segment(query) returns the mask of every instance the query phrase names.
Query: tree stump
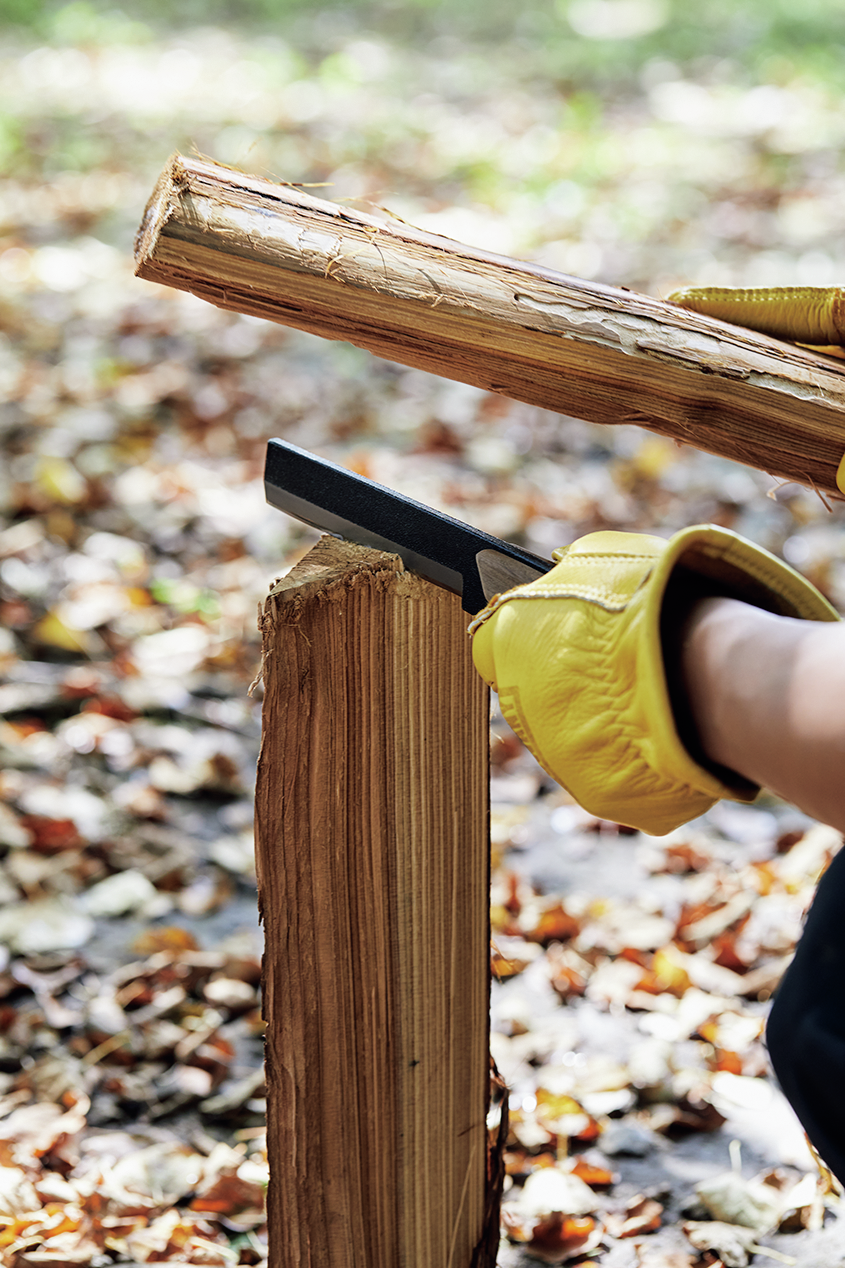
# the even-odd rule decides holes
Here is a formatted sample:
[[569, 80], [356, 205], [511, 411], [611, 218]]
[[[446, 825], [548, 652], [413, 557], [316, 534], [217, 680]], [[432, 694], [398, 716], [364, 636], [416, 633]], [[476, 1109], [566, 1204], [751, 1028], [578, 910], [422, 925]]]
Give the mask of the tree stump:
[[473, 668], [460, 599], [406, 571], [399, 557], [325, 537], [288, 575], [273, 586], [262, 610], [264, 715], [256, 800], [259, 901], [266, 932], [264, 991], [267, 1042], [270, 1268], [468, 1268], [495, 1263], [487, 1154], [489, 941], [488, 692]]

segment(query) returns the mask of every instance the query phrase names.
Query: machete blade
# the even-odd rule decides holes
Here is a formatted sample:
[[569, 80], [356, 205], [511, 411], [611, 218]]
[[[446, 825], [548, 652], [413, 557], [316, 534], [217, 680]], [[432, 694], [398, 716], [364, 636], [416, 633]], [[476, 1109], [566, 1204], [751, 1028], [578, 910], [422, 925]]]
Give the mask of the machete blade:
[[268, 442], [265, 475], [266, 500], [276, 508], [324, 532], [399, 555], [407, 568], [461, 596], [464, 610], [476, 614], [494, 594], [542, 577], [554, 564], [545, 560], [283, 440], [273, 439]]

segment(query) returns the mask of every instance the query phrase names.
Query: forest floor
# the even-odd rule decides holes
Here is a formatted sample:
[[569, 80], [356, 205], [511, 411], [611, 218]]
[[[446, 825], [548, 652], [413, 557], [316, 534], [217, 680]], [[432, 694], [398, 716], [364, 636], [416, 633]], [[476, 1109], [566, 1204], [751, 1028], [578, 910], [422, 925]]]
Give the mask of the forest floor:
[[[845, 609], [845, 516], [805, 490], [623, 425], [606, 428], [560, 417], [204, 304], [133, 278], [131, 241], [158, 172], [174, 149], [196, 150], [260, 173], [323, 187], [325, 197], [381, 207], [429, 230], [656, 295], [683, 283], [833, 282], [843, 273], [842, 109], [825, 84], [782, 68], [763, 84], [714, 57], [681, 67], [655, 56], [617, 90], [560, 83], [528, 40], [496, 51], [442, 35], [419, 48], [385, 37], [345, 10], [260, 38], [210, 26], [170, 36], [75, 5], [48, 39], [9, 33], [0, 66], [0, 431], [0, 1252], [8, 1268], [121, 1263], [259, 1264], [266, 1256], [262, 1031], [251, 797], [260, 731], [260, 701], [247, 695], [260, 659], [255, 610], [271, 583], [311, 546], [316, 534], [264, 505], [262, 473], [266, 439], [279, 435], [543, 555], [598, 527], [668, 534], [694, 522], [723, 523], [789, 560]], [[513, 1091], [501, 1268], [537, 1262], [678, 1268], [790, 1261], [819, 1268], [845, 1262], [845, 1227], [769, 1070], [762, 1035], [768, 1001], [791, 954], [818, 876], [842, 843], [840, 835], [766, 796], [751, 808], [726, 804], [660, 841], [594, 820], [572, 804], [493, 715], [493, 1054]]]

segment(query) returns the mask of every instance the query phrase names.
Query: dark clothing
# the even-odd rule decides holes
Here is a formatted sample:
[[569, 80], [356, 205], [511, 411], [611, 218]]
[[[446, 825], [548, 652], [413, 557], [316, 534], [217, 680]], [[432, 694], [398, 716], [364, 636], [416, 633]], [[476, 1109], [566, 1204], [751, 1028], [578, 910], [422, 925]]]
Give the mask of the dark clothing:
[[820, 1157], [845, 1186], [845, 849], [836, 856], [821, 879], [794, 959], [781, 982], [768, 1024], [766, 1035], [770, 1057], [780, 1084]]

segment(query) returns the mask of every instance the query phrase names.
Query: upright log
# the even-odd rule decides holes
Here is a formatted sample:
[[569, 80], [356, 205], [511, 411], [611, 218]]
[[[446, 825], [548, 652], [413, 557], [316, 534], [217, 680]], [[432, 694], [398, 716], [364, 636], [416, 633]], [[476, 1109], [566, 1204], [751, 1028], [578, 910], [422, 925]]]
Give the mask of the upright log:
[[327, 538], [272, 588], [262, 610], [264, 713], [256, 802], [259, 898], [266, 934], [264, 981], [267, 1039], [270, 1268], [467, 1268], [495, 1263], [484, 1250], [488, 1068], [488, 708], [486, 688], [473, 670], [460, 600], [406, 571], [398, 557]]

